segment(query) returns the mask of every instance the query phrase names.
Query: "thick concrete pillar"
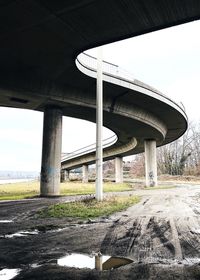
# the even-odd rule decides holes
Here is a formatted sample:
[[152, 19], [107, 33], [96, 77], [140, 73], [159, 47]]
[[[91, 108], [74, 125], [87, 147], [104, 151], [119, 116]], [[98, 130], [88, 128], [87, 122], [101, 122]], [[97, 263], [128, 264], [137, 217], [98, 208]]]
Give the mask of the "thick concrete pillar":
[[61, 182], [66, 182], [70, 181], [69, 178], [69, 170], [65, 169], [61, 170]]
[[149, 187], [157, 186], [157, 167], [156, 148], [156, 141], [154, 140], [145, 140], [144, 144], [145, 146], [145, 168], [146, 182], [146, 186]]
[[60, 180], [61, 158], [61, 154], [62, 132], [62, 112], [59, 108], [51, 107], [50, 106], [45, 109], [44, 113], [43, 130], [43, 135], [42, 158], [41, 174], [40, 189], [40, 196], [56, 196], [60, 194]]
[[123, 181], [123, 158], [121, 157], [116, 157], [115, 160], [115, 182], [118, 183], [122, 183]]
[[88, 165], [83, 165], [82, 168], [82, 182], [84, 183], [88, 183]]

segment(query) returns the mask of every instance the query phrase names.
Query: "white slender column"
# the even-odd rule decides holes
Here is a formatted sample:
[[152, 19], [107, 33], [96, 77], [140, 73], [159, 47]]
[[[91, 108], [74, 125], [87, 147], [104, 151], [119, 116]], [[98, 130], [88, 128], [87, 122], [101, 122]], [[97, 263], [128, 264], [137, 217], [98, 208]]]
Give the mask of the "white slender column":
[[156, 148], [156, 141], [154, 140], [145, 140], [144, 144], [145, 146], [145, 168], [146, 182], [146, 186], [148, 187], [152, 187], [157, 186], [157, 167]]
[[84, 183], [88, 183], [88, 165], [83, 165], [82, 168], [82, 182]]
[[103, 170], [102, 166], [103, 162], [102, 156], [103, 158], [102, 139], [102, 135], [103, 115], [103, 93], [102, 72], [102, 55], [103, 57], [102, 47], [98, 47], [97, 66], [97, 83], [96, 104], [96, 190], [95, 197], [98, 201], [102, 201], [103, 199]]
[[47, 107], [44, 112], [43, 131], [43, 135], [42, 158], [41, 174], [40, 187], [40, 196], [55, 196], [60, 195], [60, 180], [61, 158], [61, 154], [62, 132], [62, 112], [59, 108], [51, 107]]
[[115, 182], [118, 183], [122, 183], [123, 181], [123, 158], [121, 157], [116, 157], [115, 160]]

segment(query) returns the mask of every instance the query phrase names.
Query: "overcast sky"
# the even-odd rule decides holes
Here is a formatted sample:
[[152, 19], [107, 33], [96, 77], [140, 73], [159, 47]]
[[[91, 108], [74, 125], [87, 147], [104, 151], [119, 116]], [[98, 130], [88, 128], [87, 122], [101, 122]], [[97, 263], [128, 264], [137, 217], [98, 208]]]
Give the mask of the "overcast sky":
[[[196, 122], [200, 120], [199, 108], [200, 104], [200, 38], [199, 34], [200, 30], [200, 21], [194, 22], [148, 34], [105, 46], [104, 49], [104, 60], [117, 64], [124, 69], [133, 74], [134, 77], [156, 88], [176, 101], [184, 103], [189, 119]], [[43, 113], [24, 110], [5, 108], [0, 107], [0, 170], [40, 171], [42, 142]], [[95, 125], [85, 121], [64, 117], [63, 124], [63, 137], [62, 152], [71, 152], [86, 145], [91, 144], [95, 142]], [[108, 137], [111, 133], [104, 129], [104, 138]], [[96, 50], [89, 52], [95, 54]]]

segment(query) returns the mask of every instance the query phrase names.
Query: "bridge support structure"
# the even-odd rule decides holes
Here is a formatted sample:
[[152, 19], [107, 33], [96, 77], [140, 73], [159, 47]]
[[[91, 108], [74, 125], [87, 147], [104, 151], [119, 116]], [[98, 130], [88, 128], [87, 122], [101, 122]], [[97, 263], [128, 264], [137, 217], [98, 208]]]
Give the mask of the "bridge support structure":
[[88, 183], [88, 172], [89, 170], [88, 165], [84, 164], [82, 167], [82, 182], [84, 183]]
[[69, 170], [65, 169], [61, 170], [61, 182], [66, 182], [70, 181], [69, 176]]
[[40, 196], [56, 196], [60, 195], [60, 181], [61, 159], [61, 155], [62, 133], [62, 112], [60, 108], [52, 106], [47, 106], [44, 112], [43, 131], [42, 157], [41, 173], [40, 188]]
[[144, 144], [145, 148], [145, 167], [146, 185], [148, 187], [152, 187], [157, 186], [157, 167], [156, 148], [156, 140], [150, 139], [149, 140], [145, 140]]
[[116, 157], [115, 160], [115, 182], [118, 183], [122, 183], [123, 181], [123, 158], [121, 157]]

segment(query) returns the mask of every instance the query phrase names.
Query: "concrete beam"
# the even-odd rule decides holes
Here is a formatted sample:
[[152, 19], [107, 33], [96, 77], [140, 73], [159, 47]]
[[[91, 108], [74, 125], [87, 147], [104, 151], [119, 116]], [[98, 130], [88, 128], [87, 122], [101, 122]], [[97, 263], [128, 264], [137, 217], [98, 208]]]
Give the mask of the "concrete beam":
[[118, 183], [122, 183], [123, 181], [123, 158], [121, 157], [116, 157], [115, 160], [115, 182]]
[[59, 108], [51, 107], [47, 107], [44, 112], [43, 131], [43, 135], [42, 158], [41, 174], [40, 189], [40, 196], [55, 196], [60, 195], [60, 178], [61, 158], [61, 154], [62, 132], [62, 112]]
[[157, 167], [156, 148], [156, 141], [154, 140], [145, 140], [144, 144], [145, 148], [145, 168], [146, 182], [146, 186], [148, 187], [152, 187], [157, 186]]
[[66, 182], [70, 181], [69, 176], [69, 170], [65, 169], [62, 169], [61, 172], [61, 182]]
[[83, 165], [82, 168], [82, 182], [84, 183], [88, 183], [88, 165]]

